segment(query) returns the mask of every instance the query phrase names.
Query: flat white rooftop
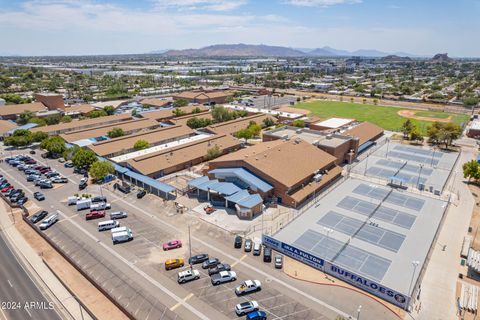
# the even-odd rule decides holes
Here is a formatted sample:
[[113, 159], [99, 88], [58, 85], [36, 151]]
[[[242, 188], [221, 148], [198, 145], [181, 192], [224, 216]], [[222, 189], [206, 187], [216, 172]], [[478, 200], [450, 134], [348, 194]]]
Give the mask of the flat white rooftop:
[[286, 118], [292, 119], [296, 119], [304, 116], [305, 115], [299, 113], [283, 112], [280, 111], [267, 109], [250, 107], [244, 106], [233, 105], [229, 104], [225, 104], [224, 107], [235, 110], [244, 110], [248, 112], [255, 113], [263, 113], [269, 115], [276, 116], [280, 116]]
[[355, 119], [337, 118], [332, 118], [316, 123], [315, 124], [315, 125], [333, 129], [339, 128], [349, 124], [355, 121]]
[[117, 163], [124, 162], [128, 160], [159, 151], [170, 148], [175, 147], [195, 141], [207, 138], [213, 134], [201, 133], [191, 137], [181, 139], [167, 143], [141, 150], [125, 154], [111, 158], [111, 160]]

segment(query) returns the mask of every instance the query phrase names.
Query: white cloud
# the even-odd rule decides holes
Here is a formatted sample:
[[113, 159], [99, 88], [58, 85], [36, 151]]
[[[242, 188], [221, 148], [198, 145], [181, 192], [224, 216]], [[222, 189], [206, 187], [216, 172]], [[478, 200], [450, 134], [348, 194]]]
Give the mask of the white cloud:
[[181, 10], [195, 10], [197, 9], [213, 11], [228, 11], [236, 9], [243, 5], [248, 1], [245, 0], [157, 0], [158, 7], [163, 8], [175, 8]]
[[353, 4], [360, 3], [363, 1], [361, 0], [285, 0], [285, 3], [297, 6], [310, 7], [326, 7], [335, 5], [346, 4]]

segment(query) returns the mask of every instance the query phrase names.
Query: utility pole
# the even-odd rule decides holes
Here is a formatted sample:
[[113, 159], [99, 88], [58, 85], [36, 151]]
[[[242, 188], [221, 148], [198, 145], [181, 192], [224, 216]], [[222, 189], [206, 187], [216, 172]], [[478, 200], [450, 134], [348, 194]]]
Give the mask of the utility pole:
[[423, 168], [423, 164], [418, 165], [420, 166], [419, 175], [418, 174], [417, 185], [417, 189], [419, 188], [419, 184], [421, 173]]
[[[409, 287], [408, 293], [406, 294], [410, 295], [410, 293], [413, 282], [416, 271], [417, 266], [419, 265], [419, 261], [412, 261], [413, 269], [413, 271], [410, 284]], [[406, 307], [407, 310], [408, 306], [408, 304]]]
[[360, 315], [362, 307], [360, 304], [357, 309], [357, 320], [360, 320]]
[[189, 243], [189, 260], [190, 268], [192, 269], [193, 267], [190, 261], [191, 261], [192, 253], [191, 235], [190, 227], [191, 227], [189, 223], [188, 225], [188, 229]]

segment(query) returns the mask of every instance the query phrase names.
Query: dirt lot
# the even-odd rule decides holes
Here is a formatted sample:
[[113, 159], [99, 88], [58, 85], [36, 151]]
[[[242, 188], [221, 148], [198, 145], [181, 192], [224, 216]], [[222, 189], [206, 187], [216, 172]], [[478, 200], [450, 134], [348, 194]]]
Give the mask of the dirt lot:
[[399, 115], [406, 118], [414, 119], [424, 121], [441, 122], [443, 122], [447, 123], [451, 121], [452, 117], [453, 116], [450, 116], [446, 118], [437, 118], [420, 116], [416, 116], [417, 111], [407, 110], [402, 110], [398, 111], [398, 115]]

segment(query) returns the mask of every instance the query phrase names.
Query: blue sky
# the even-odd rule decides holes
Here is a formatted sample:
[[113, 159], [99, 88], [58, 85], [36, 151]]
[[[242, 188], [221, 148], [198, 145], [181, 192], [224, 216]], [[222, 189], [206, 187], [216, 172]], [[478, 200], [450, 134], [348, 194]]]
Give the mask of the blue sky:
[[360, 49], [374, 49], [390, 52], [402, 51], [415, 54], [430, 55], [440, 52], [447, 52], [452, 56], [480, 56], [480, 0], [222, 0], [28, 0], [24, 1], [0, 0], [0, 54], [43, 55], [146, 53], [154, 50], [194, 48], [221, 43], [236, 43], [263, 44], [310, 48], [329, 46], [339, 49], [353, 50]]

